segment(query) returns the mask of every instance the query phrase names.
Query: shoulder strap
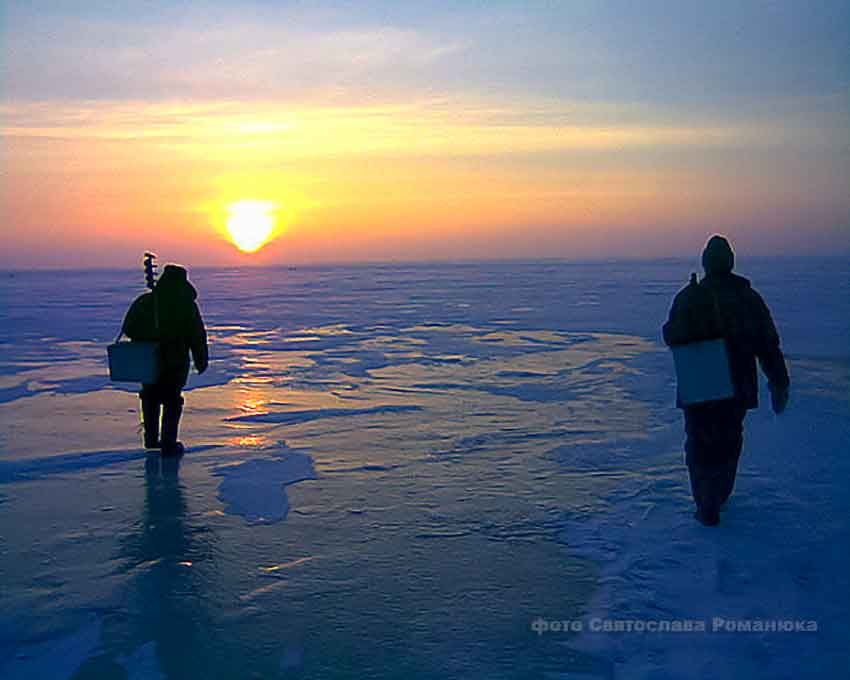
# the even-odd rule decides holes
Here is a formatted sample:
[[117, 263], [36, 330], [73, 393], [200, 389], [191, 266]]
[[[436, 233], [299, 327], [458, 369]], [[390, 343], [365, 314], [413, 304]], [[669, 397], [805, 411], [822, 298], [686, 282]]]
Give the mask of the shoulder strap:
[[709, 287], [709, 292], [712, 298], [714, 313], [717, 326], [724, 338], [726, 337], [726, 328], [720, 308], [717, 296], [716, 291]]
[[158, 297], [154, 289], [152, 292], [154, 308], [154, 325], [157, 336], [159, 333], [159, 318], [158, 301]]

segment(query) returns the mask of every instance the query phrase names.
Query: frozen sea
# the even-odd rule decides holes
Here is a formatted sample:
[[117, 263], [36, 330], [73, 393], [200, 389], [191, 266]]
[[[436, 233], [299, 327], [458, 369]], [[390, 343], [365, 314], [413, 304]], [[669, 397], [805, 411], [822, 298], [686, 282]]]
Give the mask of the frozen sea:
[[762, 409], [749, 414], [738, 485], [718, 529], [705, 529], [694, 521], [682, 451], [682, 416], [675, 408], [672, 360], [658, 337], [672, 297], [697, 267], [694, 261], [401, 265], [313, 268], [191, 270], [211, 338], [211, 370], [190, 380], [181, 436], [189, 451], [177, 464], [140, 449], [138, 400], [132, 385], [109, 384], [104, 354], [141, 282], [141, 271], [0, 272], [0, 678], [543, 678], [547, 679], [850, 678], [850, 280], [846, 259], [741, 259], [738, 269], [766, 297], [781, 333], [792, 378], [792, 402], [781, 418], [773, 415], [762, 383]]

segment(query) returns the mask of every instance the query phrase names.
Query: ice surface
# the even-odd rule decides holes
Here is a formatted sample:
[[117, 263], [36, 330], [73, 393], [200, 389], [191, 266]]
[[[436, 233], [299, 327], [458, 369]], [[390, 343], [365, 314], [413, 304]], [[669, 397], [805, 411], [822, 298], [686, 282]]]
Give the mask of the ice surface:
[[95, 651], [99, 645], [102, 635], [102, 621], [95, 618], [78, 630], [39, 642], [35, 641], [21, 645], [5, 659], [0, 660], [0, 676], [7, 680], [28, 680], [32, 678], [71, 678], [77, 670]]
[[225, 512], [242, 516], [248, 521], [263, 522], [279, 521], [285, 518], [289, 509], [288, 499], [284, 487], [298, 482], [315, 478], [313, 462], [309, 455], [287, 449], [284, 444], [282, 449], [264, 453], [263, 457], [255, 457], [240, 463], [224, 466], [214, 470], [214, 474], [225, 478], [219, 487], [219, 497], [224, 505]]
[[722, 515], [722, 530], [709, 532], [691, 519], [687, 482], [674, 455], [656, 456], [638, 444], [633, 450], [653, 460], [639, 475], [627, 477], [605, 497], [613, 511], [599, 514], [599, 522], [573, 521], [562, 530], [561, 540], [601, 565], [601, 586], [592, 600], [586, 617], [632, 619], [643, 617], [672, 620], [703, 619], [713, 631], [713, 619], [742, 620], [792, 619], [817, 622], [820, 633], [732, 633], [720, 629], [701, 636], [697, 647], [691, 634], [606, 635], [588, 631], [568, 643], [574, 648], [615, 660], [616, 678], [665, 677], [673, 668], [678, 678], [733, 677], [826, 677], [846, 666], [846, 627], [842, 622], [850, 604], [846, 518], [850, 512], [850, 496], [835, 489], [830, 481], [850, 474], [847, 457], [831, 455], [846, 449], [850, 431], [846, 413], [820, 397], [801, 395], [795, 417], [777, 419], [766, 414], [751, 415], [737, 490]]
[[142, 645], [130, 656], [123, 660], [122, 665], [126, 668], [128, 680], [165, 680], [166, 676], [163, 674], [156, 656], [156, 647], [155, 643], [151, 641]]
[[341, 417], [349, 417], [363, 415], [406, 412], [419, 410], [419, 407], [411, 405], [392, 405], [361, 409], [321, 409], [293, 411], [292, 410], [273, 412], [249, 414], [230, 418], [230, 422], [245, 422], [283, 424], [290, 424], [303, 423], [324, 418]]
[[[704, 529], [692, 519], [671, 355], [658, 341], [669, 303], [695, 266], [688, 262], [478, 264], [192, 271], [210, 333], [213, 360], [207, 374], [190, 378], [182, 437], [190, 449], [181, 461], [162, 460], [139, 449], [138, 402], [134, 386], [108, 383], [104, 352], [137, 288], [138, 272], [4, 273], [0, 290], [0, 677], [111, 678], [377, 677], [812, 678], [845, 676], [850, 553], [847, 443], [850, 439], [850, 283], [842, 260], [742, 260], [739, 266], [769, 302], [782, 335], [793, 381], [790, 409], [778, 419], [765, 408], [750, 414], [737, 489], [715, 530]], [[599, 633], [588, 629], [592, 619], [706, 620], [705, 633]], [[816, 620], [817, 632], [730, 633], [710, 630], [712, 618]], [[582, 621], [584, 631], [535, 633], [537, 619]]]

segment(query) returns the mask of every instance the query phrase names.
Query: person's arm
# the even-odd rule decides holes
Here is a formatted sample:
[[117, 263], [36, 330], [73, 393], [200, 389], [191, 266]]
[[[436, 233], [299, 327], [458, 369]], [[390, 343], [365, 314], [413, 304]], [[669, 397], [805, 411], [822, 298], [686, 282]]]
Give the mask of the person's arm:
[[783, 353], [780, 347], [780, 339], [768, 307], [759, 294], [753, 291], [754, 304], [759, 318], [759, 329], [760, 337], [756, 346], [756, 353], [761, 369], [767, 378], [771, 394], [773, 409], [776, 413], [780, 413], [784, 410], [789, 398], [790, 381]]
[[671, 307], [668, 320], [662, 328], [662, 333], [665, 344], [672, 346], [686, 344], [720, 336], [715, 326], [713, 308], [708, 307], [706, 292], [697, 282], [696, 275], [692, 274], [690, 283], [681, 290], [676, 296]]
[[140, 340], [145, 338], [148, 334], [145, 325], [143, 305], [144, 296], [139, 296], [131, 305], [126, 314], [122, 324], [122, 331], [125, 336], [132, 340]]
[[685, 290], [679, 292], [675, 297], [668, 316], [668, 321], [662, 326], [662, 335], [666, 345], [671, 346], [688, 343], [689, 339], [689, 331], [687, 321], [685, 317], [683, 299], [685, 294]]
[[194, 364], [198, 373], [201, 374], [208, 368], [208, 343], [204, 323], [197, 304], [192, 302], [192, 316], [190, 338], [189, 344]]

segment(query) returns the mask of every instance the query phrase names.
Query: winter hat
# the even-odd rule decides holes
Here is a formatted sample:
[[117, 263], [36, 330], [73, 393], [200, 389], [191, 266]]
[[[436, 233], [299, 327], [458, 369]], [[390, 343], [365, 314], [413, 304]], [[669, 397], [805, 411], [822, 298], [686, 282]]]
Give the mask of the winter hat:
[[734, 263], [734, 254], [728, 241], [725, 237], [718, 235], [714, 235], [708, 241], [702, 254], [702, 264], [706, 274], [717, 273], [715, 274], [729, 273], [733, 269]]
[[185, 268], [181, 266], [173, 264], [166, 264], [158, 281], [168, 284], [183, 283], [187, 282], [187, 272]]
[[155, 290], [161, 294], [167, 296], [175, 295], [180, 296], [188, 296], [193, 300], [197, 299], [197, 292], [193, 285], [188, 281], [187, 275], [187, 271], [184, 267], [172, 264], [168, 264], [164, 268], [157, 282]]

